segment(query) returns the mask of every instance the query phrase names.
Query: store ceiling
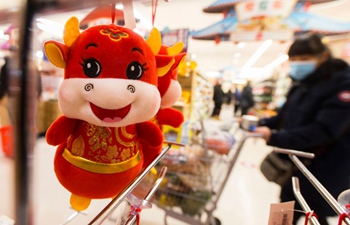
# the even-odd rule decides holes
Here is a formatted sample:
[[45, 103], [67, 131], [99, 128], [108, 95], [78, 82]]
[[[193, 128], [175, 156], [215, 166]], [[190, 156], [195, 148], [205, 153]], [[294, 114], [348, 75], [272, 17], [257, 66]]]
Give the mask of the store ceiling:
[[[252, 55], [260, 46], [262, 42], [247, 42], [242, 49], [240, 45], [228, 41], [217, 44], [212, 41], [193, 40], [190, 37], [188, 50], [190, 54], [194, 53], [196, 56], [195, 60], [197, 61], [199, 71], [203, 73], [210, 71], [217, 71], [229, 67], [242, 68]], [[168, 2], [163, 0], [159, 0], [159, 5], [156, 12], [155, 25], [161, 30], [167, 27], [170, 29], [189, 28], [191, 30], [196, 30], [201, 29], [220, 21], [224, 16], [220, 14], [205, 13], [201, 10], [211, 4], [216, 0], [172, 0]], [[329, 18], [346, 21], [350, 21], [350, 16], [349, 12], [350, 4], [350, 0], [338, 0], [338, 1], [310, 6], [309, 11]], [[286, 52], [290, 43], [284, 43], [274, 42], [260, 58], [251, 66], [257, 68], [261, 68], [269, 64], [279, 56]], [[92, 9], [90, 8], [82, 10], [66, 12], [56, 15], [51, 13], [51, 15], [44, 15], [43, 17], [56, 21], [63, 24], [69, 17], [74, 15], [81, 19]], [[134, 8], [143, 15], [143, 17], [151, 21], [152, 15], [151, 0], [134, 0]], [[0, 9], [7, 9], [15, 6], [20, 0], [14, 0], [10, 1], [0, 1]]]

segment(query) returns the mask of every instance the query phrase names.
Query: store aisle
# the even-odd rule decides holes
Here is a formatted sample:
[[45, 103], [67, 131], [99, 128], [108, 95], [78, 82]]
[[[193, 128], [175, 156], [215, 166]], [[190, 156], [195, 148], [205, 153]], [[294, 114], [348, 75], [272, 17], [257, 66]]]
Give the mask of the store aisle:
[[[262, 139], [251, 139], [246, 142], [229, 178], [218, 204], [217, 209], [214, 213], [216, 217], [220, 219], [223, 225], [262, 225], [267, 224], [268, 220], [270, 203], [278, 203], [279, 188], [276, 184], [268, 182], [259, 171], [259, 165], [264, 156], [272, 149], [266, 145]], [[44, 138], [39, 138], [36, 143], [33, 160], [34, 169], [33, 180], [33, 212], [35, 220], [34, 225], [61, 224], [74, 212], [69, 206], [69, 193], [58, 183], [53, 170], [53, 159], [55, 151], [55, 147], [47, 145]], [[14, 190], [11, 180], [13, 177], [13, 161], [0, 154], [0, 215], [3, 214], [13, 217], [14, 213], [9, 210], [13, 207], [13, 200], [11, 200]], [[154, 205], [153, 208], [143, 210], [141, 216], [141, 225], [164, 225], [164, 211]], [[87, 215], [78, 215], [70, 224], [86, 224], [110, 201], [108, 200], [93, 200], [87, 211]], [[225, 123], [232, 120], [230, 112], [233, 109], [226, 108], [222, 114], [220, 123]], [[168, 225], [184, 225], [186, 224], [174, 219], [168, 218]], [[109, 220], [105, 224], [116, 224], [115, 221]], [[331, 224], [336, 224], [336, 217], [334, 219]]]

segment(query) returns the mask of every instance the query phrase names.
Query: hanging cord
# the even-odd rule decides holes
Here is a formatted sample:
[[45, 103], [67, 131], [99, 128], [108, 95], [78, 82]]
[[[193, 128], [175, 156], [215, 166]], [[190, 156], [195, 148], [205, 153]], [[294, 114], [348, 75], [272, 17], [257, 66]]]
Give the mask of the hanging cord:
[[338, 225], [342, 225], [342, 223], [345, 219], [346, 218], [348, 217], [350, 209], [350, 204], [348, 204], [345, 206], [347, 213], [343, 213], [339, 215], [338, 224]]
[[115, 13], [116, 2], [112, 2], [111, 5], [111, 21], [113, 25], [115, 22], [115, 17], [116, 11]]
[[152, 27], [154, 27], [156, 12], [158, 4], [158, 0], [152, 0]]
[[308, 225], [308, 222], [309, 218], [313, 217], [312, 216], [316, 217], [317, 220], [318, 218], [318, 217], [312, 210], [311, 212], [307, 212], [305, 215], [305, 220], [304, 225]]
[[140, 225], [140, 213], [142, 210], [142, 208], [137, 206], [131, 206], [131, 210], [130, 213], [131, 215], [136, 216], [136, 224], [139, 225]]

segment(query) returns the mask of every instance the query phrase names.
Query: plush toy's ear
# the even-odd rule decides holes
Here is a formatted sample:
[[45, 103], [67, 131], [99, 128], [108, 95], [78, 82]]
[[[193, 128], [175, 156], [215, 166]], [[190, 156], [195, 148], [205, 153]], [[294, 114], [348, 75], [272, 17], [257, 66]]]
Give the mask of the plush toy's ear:
[[172, 46], [167, 48], [168, 55], [173, 55], [173, 56], [177, 54], [181, 53], [184, 47], [184, 43], [182, 42], [178, 42]]
[[66, 46], [70, 47], [79, 36], [80, 36], [79, 23], [78, 19], [75, 17], [71, 17], [66, 23], [65, 25], [63, 39]]
[[182, 54], [178, 54], [174, 55], [175, 62], [173, 66], [173, 68], [174, 70], [178, 68], [179, 64], [184, 60], [187, 54], [185, 53], [180, 53]]
[[175, 61], [174, 57], [172, 57], [165, 55], [156, 55], [157, 69], [157, 73], [159, 77], [161, 77], [165, 75], [171, 68]]
[[51, 63], [57, 67], [61, 68], [65, 68], [66, 66], [68, 51], [68, 47], [61, 43], [56, 41], [46, 41], [44, 45], [44, 50], [47, 57]]

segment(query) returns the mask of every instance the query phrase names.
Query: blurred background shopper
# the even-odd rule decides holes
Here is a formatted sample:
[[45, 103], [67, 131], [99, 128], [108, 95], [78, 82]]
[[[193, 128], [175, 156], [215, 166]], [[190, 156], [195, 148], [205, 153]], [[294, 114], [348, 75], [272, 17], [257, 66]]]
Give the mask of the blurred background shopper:
[[[290, 77], [294, 80], [287, 96], [287, 100], [277, 116], [260, 120], [260, 126], [256, 128], [256, 132], [262, 134], [268, 145], [284, 148], [293, 149], [315, 153], [316, 157], [312, 161], [308, 168], [315, 176], [335, 198], [343, 191], [349, 188], [350, 182], [350, 128], [350, 70], [347, 63], [339, 59], [333, 58], [330, 51], [318, 36], [314, 35], [309, 36], [295, 40], [288, 52], [290, 64]], [[299, 170], [295, 175], [299, 178], [302, 191], [305, 199], [318, 216], [320, 224], [327, 225], [326, 217], [335, 215], [335, 213], [322, 197]], [[281, 188], [280, 200], [283, 202], [295, 200], [291, 180]], [[294, 225], [303, 213], [295, 213]], [[301, 209], [299, 205], [296, 201], [296, 208]]]
[[222, 88], [222, 82], [219, 78], [216, 82], [216, 83], [214, 86], [213, 94], [214, 108], [211, 116], [214, 118], [219, 119], [220, 114], [222, 106], [223, 102], [224, 104], [225, 94]]
[[248, 114], [250, 108], [254, 106], [255, 102], [254, 102], [252, 90], [251, 83], [249, 80], [246, 85], [246, 87], [245, 85], [242, 92], [240, 106], [242, 111], [241, 115], [245, 115]]

